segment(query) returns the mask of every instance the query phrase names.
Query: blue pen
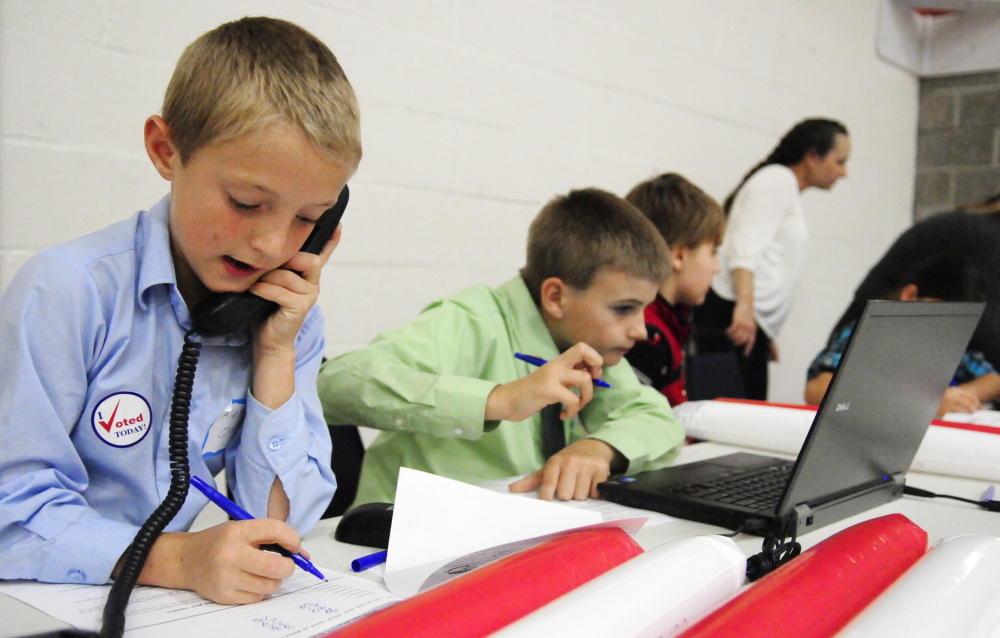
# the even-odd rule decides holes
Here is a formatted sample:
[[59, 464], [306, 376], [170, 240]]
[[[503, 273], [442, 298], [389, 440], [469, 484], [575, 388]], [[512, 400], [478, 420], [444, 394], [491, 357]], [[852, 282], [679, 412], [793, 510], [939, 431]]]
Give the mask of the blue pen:
[[383, 563], [387, 560], [387, 550], [383, 550], [372, 554], [360, 557], [351, 562], [351, 567], [354, 572], [360, 572]]
[[[514, 357], [532, 365], [539, 366], [543, 366], [549, 362], [541, 358], [520, 353], [515, 353]], [[593, 379], [593, 385], [604, 388], [612, 388], [612, 386], [606, 382], [600, 379]]]
[[[202, 492], [205, 496], [233, 518], [239, 520], [253, 520], [255, 518], [197, 476], [192, 476], [189, 483]], [[294, 554], [282, 546], [275, 544], [262, 546], [262, 549], [274, 551], [293, 560], [298, 567], [322, 580], [326, 580], [322, 573], [309, 561], [298, 553]]]

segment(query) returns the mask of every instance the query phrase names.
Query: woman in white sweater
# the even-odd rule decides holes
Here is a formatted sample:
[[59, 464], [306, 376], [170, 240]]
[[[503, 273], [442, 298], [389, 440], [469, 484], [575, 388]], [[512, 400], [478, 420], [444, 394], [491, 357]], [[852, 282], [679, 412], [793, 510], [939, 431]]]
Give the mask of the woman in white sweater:
[[767, 396], [768, 361], [777, 359], [778, 353], [775, 341], [791, 307], [808, 246], [808, 231], [801, 201], [801, 191], [811, 187], [830, 189], [838, 179], [846, 176], [846, 163], [852, 146], [845, 126], [838, 122], [825, 119], [808, 119], [792, 127], [766, 159], [750, 170], [723, 205], [729, 217], [725, 238], [719, 252], [722, 269], [715, 277], [705, 303], [694, 313], [695, 341], [698, 353], [730, 351], [734, 353], [747, 398], [765, 400]]

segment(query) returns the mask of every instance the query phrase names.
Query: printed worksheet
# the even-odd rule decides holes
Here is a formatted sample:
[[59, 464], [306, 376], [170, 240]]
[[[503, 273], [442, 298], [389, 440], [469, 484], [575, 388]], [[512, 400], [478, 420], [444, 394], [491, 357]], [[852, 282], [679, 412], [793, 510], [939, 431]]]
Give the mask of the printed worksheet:
[[[126, 638], [171, 638], [181, 635], [187, 638], [217, 638], [231, 635], [251, 638], [257, 636], [308, 638], [326, 633], [342, 625], [397, 602], [399, 598], [372, 582], [319, 567], [327, 576], [327, 581], [320, 581], [313, 576], [300, 570], [285, 581], [279, 590], [261, 602], [242, 606], [229, 606], [213, 603], [190, 591], [139, 586], [134, 590], [126, 614]], [[98, 630], [104, 605], [111, 586], [47, 584], [32, 582], [9, 582], [0, 584], [0, 591], [80, 629]]]

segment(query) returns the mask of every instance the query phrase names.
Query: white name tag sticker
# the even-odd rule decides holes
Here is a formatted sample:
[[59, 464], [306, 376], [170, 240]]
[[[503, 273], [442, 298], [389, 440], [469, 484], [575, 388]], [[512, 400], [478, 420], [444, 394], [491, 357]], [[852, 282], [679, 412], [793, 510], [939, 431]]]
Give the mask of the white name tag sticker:
[[222, 453], [233, 436], [242, 424], [247, 402], [243, 399], [236, 399], [231, 402], [219, 416], [206, 434], [202, 448], [202, 457], [214, 456]]

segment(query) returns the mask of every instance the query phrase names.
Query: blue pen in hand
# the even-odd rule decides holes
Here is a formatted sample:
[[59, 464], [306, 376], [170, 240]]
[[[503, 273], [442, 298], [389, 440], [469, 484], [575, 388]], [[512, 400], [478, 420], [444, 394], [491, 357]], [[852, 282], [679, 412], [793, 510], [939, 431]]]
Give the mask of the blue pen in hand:
[[[549, 362], [544, 359], [529, 355], [523, 354], [518, 352], [514, 354], [515, 358], [536, 366], [543, 366]], [[593, 379], [593, 385], [604, 388], [612, 388], [612, 386], [606, 382], [600, 379]]]
[[[190, 484], [198, 489], [211, 501], [233, 518], [239, 520], [254, 520], [254, 517], [233, 502], [197, 476], [191, 476]], [[324, 575], [309, 561], [300, 554], [294, 554], [279, 544], [262, 546], [262, 549], [274, 551], [293, 560], [298, 567], [324, 581]]]

